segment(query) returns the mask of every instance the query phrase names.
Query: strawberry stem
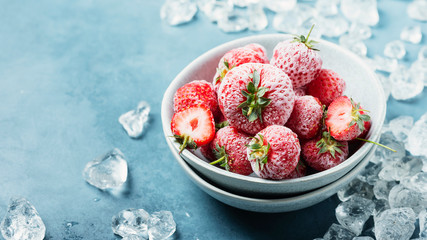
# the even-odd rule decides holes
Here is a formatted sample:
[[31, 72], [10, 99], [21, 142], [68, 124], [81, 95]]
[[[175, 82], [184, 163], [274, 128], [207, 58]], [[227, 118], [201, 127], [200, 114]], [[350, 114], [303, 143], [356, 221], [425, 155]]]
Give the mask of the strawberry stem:
[[308, 41], [310, 35], [315, 25], [316, 24], [313, 24], [309, 31], [309, 32], [306, 38], [306, 41]]
[[209, 163], [209, 164], [213, 165], [223, 162], [223, 160], [227, 157], [225, 156], [222, 157], [214, 161]]
[[189, 136], [187, 135], [185, 135], [183, 139], [183, 143], [181, 144], [179, 153], [180, 153], [184, 150], [187, 145], [188, 139], [189, 141]]
[[360, 138], [355, 138], [358, 140], [374, 144], [380, 146], [393, 152], [395, 152], [397, 151], [389, 147], [379, 143], [371, 141], [366, 139]]

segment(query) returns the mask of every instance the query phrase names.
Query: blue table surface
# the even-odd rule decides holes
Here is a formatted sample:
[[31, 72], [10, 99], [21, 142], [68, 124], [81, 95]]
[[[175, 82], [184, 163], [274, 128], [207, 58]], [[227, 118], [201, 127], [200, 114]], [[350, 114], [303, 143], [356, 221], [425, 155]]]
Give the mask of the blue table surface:
[[[262, 32], [223, 33], [200, 12], [192, 23], [173, 28], [160, 20], [159, 12], [162, 1], [118, 1], [108, 0], [48, 1], [2, 1], [0, 7], [0, 217], [4, 217], [10, 197], [23, 195], [36, 207], [46, 225], [46, 239], [117, 239], [110, 228], [112, 216], [125, 208], [143, 208], [150, 212], [167, 209], [173, 213], [177, 226], [176, 239], [310, 239], [323, 236], [331, 224], [336, 222], [334, 209], [340, 201], [334, 196], [314, 206], [302, 210], [285, 213], [269, 214], [244, 211], [226, 205], [210, 197], [189, 180], [169, 151], [163, 136], [160, 115], [160, 105], [163, 93], [174, 77], [195, 58], [215, 46], [234, 39], [251, 35], [277, 32], [270, 26]], [[129, 176], [126, 191], [119, 195], [113, 195], [90, 186], [81, 178], [85, 163], [115, 147], [119, 148], [126, 156], [129, 166]], [[366, 41], [369, 56], [382, 55], [385, 43], [398, 39], [403, 26], [416, 24], [421, 26], [423, 33], [422, 45], [427, 43], [427, 23], [410, 19], [405, 12], [409, 1], [392, 1], [378, 0], [380, 23], [373, 28], [373, 37]], [[150, 125], [141, 139], [135, 140], [128, 137], [118, 122], [119, 116], [135, 107], [140, 100], [146, 100], [152, 107]], [[388, 101], [387, 120], [402, 115], [410, 115], [417, 119], [427, 111], [427, 89], [421, 96], [410, 102]], [[408, 52], [404, 60], [407, 64], [416, 59], [420, 45], [405, 43]], [[273, 13], [267, 14], [272, 21]]]

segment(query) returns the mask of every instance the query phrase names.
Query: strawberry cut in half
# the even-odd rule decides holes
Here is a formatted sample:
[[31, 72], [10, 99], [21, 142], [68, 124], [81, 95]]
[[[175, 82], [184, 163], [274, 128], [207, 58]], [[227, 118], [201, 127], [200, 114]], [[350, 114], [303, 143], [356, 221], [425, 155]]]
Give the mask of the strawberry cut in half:
[[200, 105], [187, 108], [175, 113], [172, 118], [171, 125], [171, 129], [175, 139], [181, 144], [180, 149], [180, 153], [187, 147], [191, 149], [196, 149], [196, 148], [207, 144], [212, 141], [215, 135], [215, 124], [212, 112], [211, 113], [210, 109], [203, 105]]
[[365, 122], [370, 121], [370, 116], [366, 112], [368, 111], [361, 108], [359, 103], [355, 103], [352, 99], [346, 96], [341, 96], [336, 99], [329, 105], [325, 121], [325, 124], [332, 137], [339, 141], [348, 141], [352, 140], [356, 138], [364, 131], [365, 127]]

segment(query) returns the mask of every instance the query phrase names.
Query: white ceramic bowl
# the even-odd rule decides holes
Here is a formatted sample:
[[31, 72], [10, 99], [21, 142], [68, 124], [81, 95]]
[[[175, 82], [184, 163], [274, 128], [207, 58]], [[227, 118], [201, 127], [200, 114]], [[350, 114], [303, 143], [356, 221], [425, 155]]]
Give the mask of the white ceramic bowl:
[[[178, 163], [193, 183], [197, 185], [201, 189], [212, 197], [230, 206], [245, 210], [256, 212], [274, 213], [294, 211], [312, 206], [328, 198], [337, 192], [345, 186], [361, 172], [368, 163], [370, 158], [374, 155], [376, 146], [374, 146], [365, 157], [364, 159], [345, 175], [332, 183], [312, 191], [295, 196], [290, 197], [272, 198], [268, 199], [251, 197], [239, 195], [220, 188], [211, 183], [192, 168], [182, 159], [177, 151], [173, 151], [172, 152]], [[168, 141], [169, 147], [173, 150], [175, 147], [171, 141]]]
[[[300, 178], [277, 181], [236, 174], [211, 165], [200, 154], [185, 150], [181, 153], [182, 158], [202, 175], [225, 190], [242, 195], [260, 197], [280, 197], [301, 194], [327, 185], [342, 177], [357, 165], [368, 153], [374, 145], [365, 143], [350, 157], [344, 162], [337, 166], [327, 170]], [[328, 41], [318, 40], [317, 46], [323, 60], [323, 68], [329, 68], [341, 75], [346, 82], [346, 89], [345, 94], [360, 102], [363, 108], [369, 110], [372, 121], [372, 125], [367, 137], [370, 141], [378, 141], [386, 110], [386, 103], [381, 84], [374, 73], [359, 57], [347, 50]], [[170, 150], [178, 152], [179, 144], [173, 141], [170, 124], [173, 113], [173, 96], [177, 89], [189, 81], [204, 79], [208, 81], [212, 81], [219, 60], [229, 50], [251, 43], [259, 43], [265, 47], [270, 58], [275, 45], [279, 42], [293, 37], [291, 35], [279, 34], [268, 34], [246, 37], [225, 43], [208, 51], [200, 56], [183, 69], [171, 83], [164, 94], [161, 111], [163, 128], [166, 140], [171, 142], [174, 147]]]

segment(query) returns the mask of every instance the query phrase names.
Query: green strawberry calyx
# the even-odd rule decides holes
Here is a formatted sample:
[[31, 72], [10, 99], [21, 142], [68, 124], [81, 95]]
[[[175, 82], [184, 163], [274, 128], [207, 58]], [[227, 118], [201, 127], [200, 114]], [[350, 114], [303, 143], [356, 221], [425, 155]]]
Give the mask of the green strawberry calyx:
[[218, 68], [216, 69], [218, 73], [218, 77], [215, 80], [215, 84], [217, 84], [217, 83], [222, 81], [223, 77], [224, 78], [228, 71], [229, 71], [234, 67], [236, 66], [234, 65], [230, 67], [230, 65], [229, 63], [225, 58], [223, 62], [224, 63], [224, 67], [222, 68]]
[[246, 146], [248, 149], [249, 157], [252, 161], [254, 158], [256, 162], [255, 169], [253, 170], [257, 171], [262, 170], [264, 166], [268, 161], [268, 154], [270, 149], [270, 145], [267, 141], [267, 145], [264, 144], [264, 139], [263, 135], [259, 134], [257, 136], [253, 137], [252, 136], [252, 141], [247, 145]]
[[196, 149], [198, 148], [197, 144], [195, 143], [191, 137], [185, 134], [181, 135], [175, 135], [177, 134], [173, 135], [173, 136], [178, 143], [180, 143], [179, 153], [181, 153], [185, 148]]
[[217, 160], [209, 163], [212, 165], [220, 164], [221, 167], [225, 168], [225, 170], [229, 171], [230, 169], [228, 154], [226, 152], [224, 146], [219, 146], [217, 142], [215, 146], [213, 149], [214, 154]]
[[257, 119], [258, 119], [262, 122], [262, 112], [266, 106], [270, 105], [271, 99], [263, 97], [269, 89], [265, 87], [260, 87], [260, 75], [258, 71], [254, 70], [252, 74], [249, 77], [253, 80], [248, 83], [247, 87], [247, 91], [241, 90], [242, 95], [247, 99], [237, 107], [242, 109], [242, 113], [251, 123]]
[[349, 127], [351, 127], [356, 124], [362, 133], [365, 129], [364, 122], [366, 122], [370, 120], [370, 117], [367, 113], [366, 115], [367, 110], [363, 109], [360, 108], [360, 103], [355, 103], [351, 97], [350, 99], [352, 106], [352, 113], [351, 111], [352, 120], [349, 124]]
[[307, 48], [317, 51], [319, 51], [319, 49], [314, 48], [314, 44], [319, 42], [312, 40], [308, 40], [311, 33], [315, 25], [313, 24], [309, 31], [308, 35], [306, 37], [303, 35], [295, 35], [293, 42], [298, 42], [302, 43], [307, 46]]
[[335, 159], [335, 153], [338, 152], [339, 154], [343, 154], [343, 152], [340, 147], [344, 146], [344, 145], [335, 140], [327, 131], [324, 131], [322, 135], [322, 137], [317, 143], [316, 141], [316, 146], [319, 150], [318, 155], [329, 152], [331, 156]]

